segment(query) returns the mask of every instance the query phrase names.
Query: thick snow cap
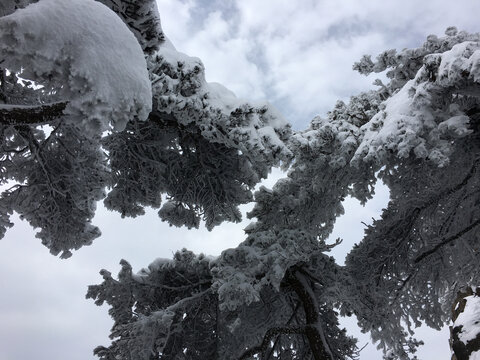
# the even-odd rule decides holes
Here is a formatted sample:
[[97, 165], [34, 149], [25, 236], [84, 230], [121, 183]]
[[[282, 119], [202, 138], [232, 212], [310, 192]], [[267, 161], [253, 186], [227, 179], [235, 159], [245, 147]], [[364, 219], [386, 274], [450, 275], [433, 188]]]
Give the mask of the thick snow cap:
[[137, 118], [142, 121], [147, 118], [152, 106], [152, 98], [151, 85], [143, 52], [136, 38], [118, 16], [104, 5], [93, 0], [42, 0], [8, 16], [0, 18], [0, 61], [3, 67], [16, 72], [21, 72], [23, 76], [59, 93], [60, 98], [69, 101], [66, 112], [93, 130], [105, 130], [112, 126], [114, 130], [120, 131], [124, 129], [129, 119]]

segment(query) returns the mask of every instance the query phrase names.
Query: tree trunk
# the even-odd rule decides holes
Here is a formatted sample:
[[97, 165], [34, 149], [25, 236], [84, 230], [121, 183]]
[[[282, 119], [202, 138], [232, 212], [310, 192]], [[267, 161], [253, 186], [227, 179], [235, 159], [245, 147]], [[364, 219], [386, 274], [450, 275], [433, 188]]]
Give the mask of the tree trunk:
[[334, 360], [333, 355], [329, 347], [321, 322], [319, 308], [313, 291], [307, 279], [297, 269], [294, 268], [287, 270], [286, 279], [289, 284], [294, 290], [302, 303], [305, 312], [306, 320], [305, 336], [306, 336], [315, 360]]

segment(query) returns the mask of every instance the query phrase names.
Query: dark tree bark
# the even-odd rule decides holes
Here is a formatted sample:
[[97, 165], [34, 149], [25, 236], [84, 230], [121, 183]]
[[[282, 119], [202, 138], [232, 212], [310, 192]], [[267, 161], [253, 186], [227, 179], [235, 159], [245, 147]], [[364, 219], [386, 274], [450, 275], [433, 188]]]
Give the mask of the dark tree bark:
[[52, 104], [35, 106], [20, 106], [10, 105], [4, 108], [0, 108], [0, 125], [6, 125], [18, 126], [23, 125], [40, 125], [47, 124], [61, 116], [66, 107], [67, 102], [60, 102]]
[[292, 267], [286, 273], [284, 280], [286, 285], [291, 288], [295, 292], [299, 299], [299, 306], [304, 308], [306, 324], [297, 326], [279, 326], [271, 328], [266, 332], [261, 344], [249, 349], [243, 353], [239, 360], [245, 360], [250, 358], [257, 354], [261, 354], [261, 359], [264, 359], [266, 352], [271, 345], [272, 339], [276, 336], [284, 334], [300, 334], [304, 336], [309, 346], [314, 359], [317, 360], [335, 360], [331, 351], [323, 329], [320, 317], [320, 310], [309, 281], [296, 267]]
[[319, 307], [312, 289], [306, 278], [294, 267], [286, 272], [286, 281], [293, 289], [302, 303], [306, 318], [305, 335], [309, 344], [315, 360], [334, 360], [321, 324]]

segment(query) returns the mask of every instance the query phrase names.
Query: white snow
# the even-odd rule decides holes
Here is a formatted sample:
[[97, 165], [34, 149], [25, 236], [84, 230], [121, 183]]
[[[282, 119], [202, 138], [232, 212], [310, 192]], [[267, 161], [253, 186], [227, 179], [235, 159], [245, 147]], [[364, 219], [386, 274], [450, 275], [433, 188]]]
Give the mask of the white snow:
[[469, 360], [480, 360], [480, 350], [478, 351], [472, 352], [470, 355]]
[[[459, 340], [466, 344], [469, 341], [475, 338], [480, 332], [480, 297], [474, 295], [466, 297], [465, 296], [466, 304], [464, 311], [460, 313], [453, 325], [455, 327], [462, 326], [462, 330], [459, 334]], [[480, 360], [480, 356], [478, 359]]]
[[201, 135], [210, 141], [227, 144], [227, 146], [236, 148], [251, 159], [256, 159], [257, 163], [277, 161], [277, 159], [287, 159], [291, 157], [291, 153], [285, 143], [286, 135], [290, 130], [288, 123], [272, 105], [267, 102], [260, 102], [252, 103], [236, 97], [234, 93], [218, 83], [206, 82], [204, 66], [198, 58], [188, 56], [175, 50], [174, 46], [167, 40], [160, 48], [155, 55], [156, 62], [152, 64], [152, 68], [158, 68], [162, 71], [154, 71], [154, 92], [158, 108], [161, 112], [170, 113], [181, 123], [185, 125], [194, 123], [201, 129]]
[[207, 82], [203, 85], [205, 86], [205, 90], [208, 95], [208, 101], [210, 105], [214, 108], [220, 109], [225, 115], [229, 115], [235, 108], [241, 104], [241, 103], [234, 93], [222, 85], [218, 83], [214, 82]]
[[444, 52], [441, 56], [441, 61], [438, 70], [438, 76], [441, 82], [448, 84], [452, 82], [457, 81], [462, 78], [463, 74], [469, 74], [475, 81], [479, 81], [480, 75], [478, 73], [480, 56], [480, 52], [479, 50], [480, 44], [476, 42], [467, 41], [453, 46], [451, 50]]
[[143, 52], [134, 35], [115, 13], [102, 4], [93, 0], [43, 0], [0, 19], [0, 46], [2, 66], [17, 72], [22, 72], [22, 76], [57, 92], [63, 100], [69, 100], [69, 104], [65, 112], [77, 121], [82, 121], [88, 128], [96, 131], [109, 129], [110, 124], [116, 130], [120, 131], [124, 129], [127, 122], [135, 117], [144, 121], [150, 112], [152, 104], [151, 84]]
[[457, 136], [462, 137], [474, 131], [468, 128], [470, 121], [469, 117], [465, 115], [456, 115], [445, 121], [440, 123], [438, 127], [440, 131], [449, 131], [456, 134]]
[[366, 124], [361, 129], [364, 133], [363, 139], [355, 154], [354, 159], [360, 158], [364, 155], [366, 160], [374, 158], [384, 153], [388, 149], [398, 151], [400, 156], [408, 156], [409, 152], [414, 146], [418, 146], [418, 139], [414, 139], [420, 131], [420, 129], [423, 125], [419, 118], [412, 113], [412, 98], [410, 94], [410, 90], [414, 84], [415, 80], [409, 80], [400, 91], [384, 102], [385, 109], [377, 114]]
[[466, 95], [478, 97], [478, 91], [476, 85], [466, 86], [462, 84], [468, 79], [478, 82], [480, 78], [480, 44], [475, 41], [466, 41], [452, 47], [452, 49], [441, 54], [432, 54], [425, 58], [426, 64], [433, 67], [438, 66], [438, 74], [434, 82], [429, 78], [427, 66], [420, 68], [414, 79], [407, 82], [398, 92], [394, 94], [381, 105], [385, 108], [379, 112], [366, 124], [361, 129], [362, 141], [355, 154], [352, 163], [358, 162], [362, 159], [381, 161], [382, 157], [390, 151], [401, 157], [408, 157], [412, 152], [419, 158], [427, 158], [439, 166], [443, 166], [448, 163], [451, 149], [448, 137], [464, 137], [473, 131], [469, 127], [469, 118], [457, 107], [451, 105], [448, 112], [440, 112], [442, 101], [448, 101], [449, 89], [460, 88], [458, 95], [462, 96]]
[[191, 71], [195, 66], [197, 66], [203, 69], [203, 65], [201, 61], [198, 57], [190, 56], [176, 50], [176, 49], [172, 42], [165, 36], [165, 42], [161, 46], [157, 53], [165, 62], [169, 64], [173, 67], [177, 67], [180, 63], [185, 72]]
[[172, 263], [172, 259], [162, 258], [156, 258], [154, 261], [149, 264], [148, 269], [151, 271], [155, 271], [160, 269], [167, 265]]

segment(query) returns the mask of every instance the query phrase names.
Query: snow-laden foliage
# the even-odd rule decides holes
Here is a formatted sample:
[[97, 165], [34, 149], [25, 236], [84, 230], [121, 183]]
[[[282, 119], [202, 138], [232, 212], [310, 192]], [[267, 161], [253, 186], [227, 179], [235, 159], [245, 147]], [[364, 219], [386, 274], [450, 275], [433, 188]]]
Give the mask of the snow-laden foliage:
[[304, 231], [285, 230], [280, 232], [266, 232], [249, 236], [246, 241], [242, 243], [236, 248], [224, 250], [218, 261], [214, 262], [212, 271], [217, 280], [215, 284], [221, 303], [219, 308], [233, 311], [243, 304], [250, 304], [260, 300], [262, 289], [266, 286], [271, 286], [278, 291], [285, 275], [286, 270], [298, 263], [309, 260], [309, 256], [313, 253], [320, 257], [322, 249], [316, 239], [308, 236]]
[[[213, 260], [202, 255], [196, 256], [185, 249], [174, 255], [173, 260], [158, 259], [147, 268], [134, 275], [128, 262], [121, 261], [122, 268], [116, 281], [107, 270], [101, 270], [105, 281], [100, 285], [90, 286], [87, 296], [94, 299], [99, 306], [105, 302], [111, 306], [110, 314], [115, 321], [111, 335], [113, 342], [109, 347], [98, 347], [94, 352], [102, 359], [150, 359], [154, 358], [169, 359], [252, 359], [255, 354], [270, 354], [270, 359], [308, 359], [311, 355], [310, 347], [304, 345], [303, 335], [306, 330], [304, 324], [306, 315], [290, 283], [286, 280], [280, 293], [271, 286], [264, 286], [260, 294], [263, 301], [240, 306], [233, 311], [219, 309], [219, 300], [212, 285], [211, 264]], [[336, 314], [327, 306], [320, 306], [319, 311], [321, 324], [325, 330], [325, 336], [333, 346], [333, 352], [338, 359], [351, 355], [356, 341], [346, 336], [345, 331], [338, 328]]]
[[291, 154], [283, 142], [290, 133], [288, 124], [278, 112], [268, 103], [251, 104], [235, 97], [233, 93], [218, 83], [206, 83], [205, 78], [205, 71], [203, 65], [198, 58], [192, 58], [176, 51], [170, 43], [166, 42], [150, 61], [149, 65], [152, 71], [155, 106], [154, 111], [171, 115], [182, 125], [196, 125], [201, 135], [210, 141], [219, 143], [236, 148], [248, 157], [250, 161], [259, 167], [259, 176], [267, 176], [261, 162], [276, 163], [280, 160], [286, 160]]
[[235, 205], [252, 201], [248, 187], [254, 186], [256, 182], [248, 177], [249, 162], [234, 150], [220, 144], [212, 143], [197, 135], [191, 134], [183, 127], [172, 121], [167, 122], [159, 120], [146, 123], [133, 123], [123, 132], [109, 136], [103, 142], [110, 155], [111, 164], [116, 170], [112, 177], [114, 185], [105, 202], [108, 208], [119, 210], [123, 215], [134, 216], [143, 214], [145, 206], [160, 207], [162, 193], [166, 193], [170, 198], [163, 206], [159, 214], [173, 225], [179, 226], [198, 227], [200, 222], [199, 214], [203, 212], [207, 227], [211, 228], [224, 220], [239, 221], [241, 216]]
[[17, 212], [34, 227], [42, 229], [36, 234], [54, 255], [61, 253], [63, 257], [69, 257], [72, 249], [78, 249], [84, 245], [89, 245], [100, 233], [99, 229], [91, 224], [95, 211], [97, 201], [103, 198], [108, 174], [104, 155], [100, 148], [99, 138], [86, 137], [78, 128], [60, 122], [48, 137], [44, 139], [44, 133], [27, 127], [0, 127], [2, 146], [1, 175], [2, 183], [11, 180], [19, 182], [2, 193], [1, 207], [7, 209], [7, 213]]
[[[479, 37], [449, 29], [445, 38], [429, 37], [421, 49], [405, 50], [398, 56], [390, 51], [391, 59], [381, 68], [390, 67], [388, 85], [377, 81], [378, 90], [352, 97], [349, 104], [339, 103], [326, 119], [316, 117], [308, 130], [291, 135], [289, 146], [295, 157], [287, 178], [281, 180], [270, 190], [263, 188], [257, 192], [255, 208], [249, 215], [258, 221], [247, 228], [248, 239], [237, 248], [222, 252], [219, 268], [214, 268], [223, 306], [237, 306], [242, 301], [248, 303], [257, 297], [263, 284], [273, 284], [285, 274], [295, 260], [304, 264], [316, 254], [309, 245], [316, 238], [320, 247], [331, 231], [336, 218], [343, 213], [342, 201], [348, 194], [366, 202], [372, 194], [376, 178], [380, 177], [391, 189], [391, 201], [380, 219], [367, 229], [365, 238], [350, 254], [342, 274], [328, 284], [337, 290], [326, 297], [339, 303], [344, 313], [355, 313], [362, 328], [373, 336], [386, 351], [387, 357], [408, 358], [420, 343], [411, 337], [413, 328], [423, 322], [437, 329], [450, 319], [448, 309], [460, 288], [465, 285], [478, 283], [479, 270], [477, 255], [480, 214], [477, 207], [480, 202], [478, 163], [480, 159], [478, 124], [479, 99], [477, 50]], [[283, 231], [306, 233], [284, 249], [280, 244]], [[277, 240], [271, 254], [265, 243], [266, 233]], [[272, 261], [274, 254], [287, 260]], [[438, 67], [431, 67], [432, 58], [437, 59]], [[320, 277], [318, 273], [312, 273], [312, 280]]]
[[[0, 18], [1, 77], [0, 110], [3, 139], [3, 182], [23, 188], [21, 197], [11, 191], [4, 193], [0, 204], [1, 234], [10, 226], [9, 215], [15, 210], [40, 230], [39, 236], [54, 254], [70, 255], [71, 251], [91, 242], [101, 232], [90, 224], [96, 202], [106, 196], [105, 204], [110, 209], [119, 211], [124, 216], [143, 215], [145, 206], [160, 208], [163, 195], [168, 199], [158, 213], [162, 219], [176, 226], [198, 227], [203, 219], [208, 230], [224, 221], [241, 221], [238, 205], [252, 201], [252, 188], [270, 173], [271, 167], [290, 161], [291, 153], [285, 144], [291, 132], [288, 124], [269, 103], [250, 104], [237, 98], [221, 85], [206, 82], [202, 62], [176, 51], [163, 35], [155, 1], [102, 1], [106, 6], [92, 0], [43, 0], [25, 7], [29, 1], [6, 3], [9, 15]], [[58, 146], [67, 165], [58, 166], [57, 159], [51, 160], [53, 146]], [[65, 185], [79, 191], [70, 202]], [[78, 152], [86, 155], [88, 161], [72, 157]], [[31, 212], [36, 206], [45, 210]], [[70, 169], [84, 169], [78, 174]]]
[[[364, 136], [352, 162], [355, 167], [358, 163], [373, 162], [380, 171], [378, 175], [389, 186], [391, 200], [380, 219], [367, 228], [365, 238], [350, 254], [346, 264], [352, 283], [352, 291], [355, 295], [352, 305], [362, 327], [370, 332], [379, 344], [401, 358], [407, 358], [411, 343], [403, 327], [406, 323], [410, 332], [422, 322], [437, 329], [449, 320], [449, 308], [462, 286], [479, 283], [478, 248], [480, 217], [478, 206], [480, 202], [479, 163], [480, 159], [479, 114], [480, 91], [478, 73], [479, 36], [462, 33], [449, 29], [445, 38], [429, 37], [423, 49], [441, 49], [442, 53], [423, 54], [424, 65], [395, 93], [385, 103], [385, 107], [362, 128]], [[411, 62], [399, 58], [395, 66], [407, 69]], [[394, 76], [392, 80], [393, 85], [401, 80]]]
[[[267, 284], [277, 288], [289, 268], [299, 263], [307, 263], [332, 247], [324, 242], [332, 230], [336, 218], [343, 213], [342, 202], [346, 196], [353, 195], [365, 201], [372, 195], [375, 178], [373, 169], [369, 166], [362, 167], [361, 172], [356, 168], [347, 166], [359, 143], [358, 135], [360, 126], [376, 113], [380, 99], [376, 93], [370, 92], [352, 98], [349, 104], [339, 102], [334, 110], [328, 114], [328, 119], [315, 118], [307, 130], [293, 135], [289, 143], [296, 160], [292, 165], [287, 178], [281, 180], [270, 190], [263, 187], [255, 194], [256, 204], [249, 216], [258, 218], [256, 222], [247, 227], [248, 238], [236, 248], [224, 251], [213, 269], [220, 296], [226, 308], [234, 307], [243, 301], [248, 303], [257, 298], [260, 289]], [[340, 280], [333, 276], [336, 280], [327, 282], [330, 288], [339, 287]], [[240, 287], [239, 279], [246, 283]]]
[[[103, 0], [105, 6], [91, 0], [42, 0], [19, 11], [31, 1], [7, 0], [0, 23], [1, 73], [0, 86], [1, 183], [11, 186], [0, 199], [0, 234], [4, 236], [14, 210], [40, 230], [38, 235], [53, 253], [68, 257], [71, 250], [92, 242], [100, 233], [91, 223], [97, 201], [104, 197], [106, 206], [126, 216], [142, 215], [146, 206], [158, 208], [160, 217], [174, 226], [198, 227], [203, 219], [209, 229], [225, 220], [240, 221], [237, 205], [255, 200], [245, 242], [213, 259], [183, 250], [171, 260], [159, 260], [136, 275], [125, 260], [117, 281], [103, 269], [104, 283], [90, 287], [87, 295], [99, 304], [108, 303], [113, 320], [112, 345], [94, 350], [101, 359], [347, 359], [356, 357], [355, 341], [338, 328], [337, 313], [357, 316], [360, 326], [377, 340], [387, 359], [411, 359], [420, 342], [413, 338], [413, 328], [423, 322], [437, 329], [449, 319], [449, 309], [460, 289], [479, 283], [480, 173], [480, 36], [448, 28], [445, 37], [429, 36], [421, 48], [384, 51], [375, 61], [366, 56], [353, 67], [364, 74], [386, 71], [387, 83], [376, 80], [377, 89], [352, 97], [348, 103], [340, 102], [324, 117], [315, 117], [305, 131], [292, 132], [285, 120], [267, 103], [245, 103], [219, 84], [207, 83], [201, 60], [177, 52], [163, 34], [154, 1]], [[325, 254], [334, 244], [325, 243], [338, 216], [344, 213], [342, 202], [348, 195], [365, 202], [372, 197], [378, 177], [389, 186], [391, 200], [379, 219], [366, 228], [365, 237], [351, 252], [344, 267]], [[253, 187], [275, 166], [289, 167], [288, 175], [270, 190], [262, 186], [253, 196]]]
[[69, 101], [65, 114], [71, 116], [73, 121], [83, 122], [87, 128], [95, 132], [108, 129], [110, 123], [116, 130], [123, 130], [127, 122], [135, 117], [145, 121], [151, 109], [151, 87], [142, 50], [133, 35], [117, 16], [101, 4], [92, 0], [73, 0], [68, 2], [57, 0], [43, 0], [0, 19], [0, 46], [2, 66], [28, 79], [34, 80], [51, 92], [55, 92], [65, 101]]
[[[393, 95], [382, 104], [383, 109], [367, 124], [362, 129], [362, 142], [355, 154], [354, 161], [370, 160], [383, 164], [390, 151], [402, 158], [407, 158], [413, 152], [417, 158], [427, 159], [442, 167], [448, 163], [452, 149], [450, 138], [463, 137], [472, 132], [469, 115], [466, 111], [472, 111], [478, 103], [478, 83], [480, 79], [480, 54], [479, 35], [460, 34], [439, 39], [431, 35], [421, 51], [423, 64], [413, 76], [398, 91], [395, 86], [403, 81], [406, 75], [392, 70], [389, 74], [393, 78], [387, 89]], [[414, 67], [405, 54], [399, 54], [394, 69]], [[436, 49], [431, 53], [425, 53], [429, 49]], [[403, 51], [410, 56], [410, 50]]]
[[[94, 351], [102, 359], [152, 359], [153, 354], [169, 354], [164, 359], [198, 359], [198, 353], [205, 358], [213, 358], [208, 355], [216, 341], [216, 311], [215, 307], [216, 301], [210, 290], [211, 278], [209, 270], [209, 259], [203, 256], [195, 256], [190, 252], [182, 251], [176, 253], [173, 260], [158, 260], [142, 271], [138, 275], [132, 274], [132, 269], [126, 261], [121, 262], [122, 268], [116, 281], [107, 270], [101, 270], [105, 281], [100, 285], [90, 286], [87, 296], [93, 298], [99, 306], [106, 301], [111, 307], [110, 314], [114, 320], [111, 337], [114, 341], [109, 348], [99, 347]], [[188, 344], [188, 349], [183, 343]]]
[[[397, 164], [392, 167], [388, 166], [380, 174], [391, 190], [391, 200], [381, 219], [376, 221], [367, 229], [365, 238], [349, 255], [347, 263], [355, 292], [368, 299], [363, 305], [359, 302], [355, 304], [362, 325], [367, 330], [371, 330], [373, 336], [387, 342], [389, 346], [398, 342], [403, 323], [417, 326], [421, 321], [434, 328], [439, 328], [449, 320], [449, 308], [461, 285], [478, 283], [478, 227], [480, 223], [479, 200], [479, 138], [472, 138], [459, 142], [452, 156], [455, 160], [442, 168], [417, 160]], [[383, 319], [388, 313], [388, 322]]]
[[252, 105], [241, 100], [223, 86], [205, 81], [204, 67], [200, 60], [177, 52], [170, 43], [164, 42], [156, 53], [149, 58], [154, 98], [153, 110], [147, 123], [134, 122], [129, 124], [126, 131], [110, 135], [104, 141], [105, 148], [109, 152], [112, 166], [116, 170], [112, 178], [113, 189], [105, 200], [108, 208], [120, 211], [124, 216], [136, 216], [144, 213], [144, 206], [160, 207], [162, 193], [167, 195], [168, 200], [158, 212], [162, 219], [176, 226], [198, 227], [202, 218], [209, 229], [226, 220], [238, 222], [241, 217], [237, 205], [252, 201], [252, 189], [260, 180], [266, 178], [272, 166], [289, 161], [291, 154], [285, 143], [290, 135], [290, 128], [280, 114], [268, 103]]

